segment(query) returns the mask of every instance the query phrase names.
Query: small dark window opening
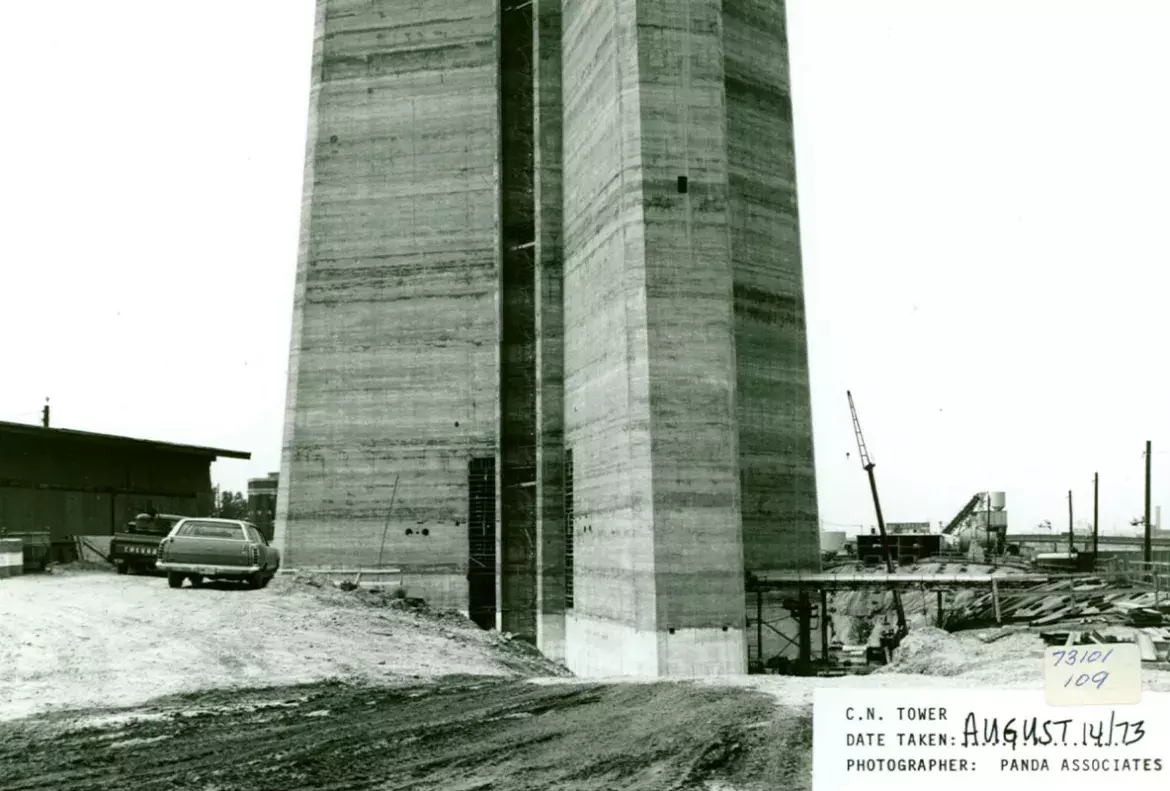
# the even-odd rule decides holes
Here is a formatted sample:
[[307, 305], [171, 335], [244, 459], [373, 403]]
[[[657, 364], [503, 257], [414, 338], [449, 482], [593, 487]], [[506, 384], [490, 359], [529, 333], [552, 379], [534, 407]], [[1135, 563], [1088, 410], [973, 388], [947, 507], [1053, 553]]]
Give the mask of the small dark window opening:
[[688, 180], [687, 176], [678, 176], [677, 181], [677, 189], [678, 193], [683, 194], [687, 193], [688, 189]]

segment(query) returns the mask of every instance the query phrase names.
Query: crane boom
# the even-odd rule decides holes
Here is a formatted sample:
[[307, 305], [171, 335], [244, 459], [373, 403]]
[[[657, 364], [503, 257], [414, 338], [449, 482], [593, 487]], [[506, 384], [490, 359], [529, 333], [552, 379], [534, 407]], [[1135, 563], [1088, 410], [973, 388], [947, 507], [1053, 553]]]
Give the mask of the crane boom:
[[[860, 457], [869, 482], [877, 520], [883, 556], [888, 574], [892, 575], [895, 571], [887, 538], [887, 534], [874, 473], [875, 464], [869, 454], [863, 435], [851, 391], [846, 391]], [[899, 591], [891, 586], [892, 595], [897, 617], [897, 638], [899, 642], [908, 632], [908, 627]]]
[[874, 466], [865, 443], [854, 402], [850, 391], [846, 391], [849, 404], [855, 436], [858, 447], [863, 469], [868, 470]]

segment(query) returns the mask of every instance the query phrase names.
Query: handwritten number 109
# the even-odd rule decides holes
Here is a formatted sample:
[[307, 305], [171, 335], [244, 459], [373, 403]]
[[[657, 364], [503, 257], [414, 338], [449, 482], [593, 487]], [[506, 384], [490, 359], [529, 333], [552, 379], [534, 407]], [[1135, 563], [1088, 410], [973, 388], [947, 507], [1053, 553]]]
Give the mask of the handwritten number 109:
[[1088, 683], [1094, 684], [1099, 690], [1110, 675], [1107, 671], [1100, 671], [1090, 676], [1090, 674], [1070, 675], [1062, 687], [1068, 687], [1072, 685], [1079, 687], [1083, 686]]

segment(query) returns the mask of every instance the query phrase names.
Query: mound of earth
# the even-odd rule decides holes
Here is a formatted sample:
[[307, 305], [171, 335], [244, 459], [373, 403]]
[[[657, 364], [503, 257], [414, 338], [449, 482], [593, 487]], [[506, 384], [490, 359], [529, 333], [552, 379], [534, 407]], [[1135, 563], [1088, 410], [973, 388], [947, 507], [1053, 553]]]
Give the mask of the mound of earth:
[[1041, 677], [1040, 659], [1043, 655], [1044, 644], [1038, 636], [1028, 633], [1011, 633], [987, 643], [972, 633], [953, 634], [934, 627], [920, 627], [909, 632], [895, 651], [891, 662], [875, 671], [876, 674], [910, 674], [930, 676], [981, 678], [1004, 681]]
[[15, 577], [1, 582], [0, 603], [0, 721], [53, 709], [140, 704], [157, 696], [212, 688], [307, 683], [335, 678], [397, 683], [456, 674], [509, 677], [566, 676], [567, 671], [520, 641], [478, 627], [458, 613], [440, 612], [393, 596], [328, 589], [280, 579], [264, 590], [247, 590], [227, 584], [169, 589], [164, 578], [88, 572]]

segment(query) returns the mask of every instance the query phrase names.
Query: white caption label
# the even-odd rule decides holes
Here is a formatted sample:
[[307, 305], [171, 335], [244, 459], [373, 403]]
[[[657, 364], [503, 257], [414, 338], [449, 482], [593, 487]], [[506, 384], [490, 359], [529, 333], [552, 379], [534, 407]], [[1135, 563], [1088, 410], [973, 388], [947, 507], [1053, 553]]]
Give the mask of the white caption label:
[[1142, 698], [1140, 646], [1130, 643], [1118, 643], [1082, 646], [1051, 647], [1046, 650], [1043, 667], [1045, 701], [1051, 706], [1123, 705], [1138, 704]]
[[872, 689], [846, 687], [814, 689], [813, 791], [836, 791], [859, 787], [871, 791], [965, 791], [1024, 788], [1035, 791], [1099, 791], [1103, 782], [1123, 782], [1127, 791], [1162, 791], [1170, 786], [1170, 694], [1147, 692], [1139, 705], [1113, 707], [1102, 705], [1054, 708], [1047, 705], [1040, 690], [922, 689]]

